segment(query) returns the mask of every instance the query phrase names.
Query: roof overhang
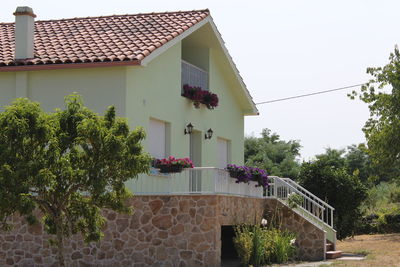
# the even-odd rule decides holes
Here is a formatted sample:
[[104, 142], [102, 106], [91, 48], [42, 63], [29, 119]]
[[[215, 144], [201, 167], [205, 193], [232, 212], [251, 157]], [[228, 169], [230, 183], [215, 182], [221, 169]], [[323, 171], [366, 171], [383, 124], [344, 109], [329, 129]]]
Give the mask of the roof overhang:
[[140, 61], [136, 60], [131, 61], [123, 61], [103, 62], [81, 63], [74, 63], [52, 64], [30, 65], [26, 65], [6, 66], [0, 67], [0, 72], [4, 72], [25, 71], [49, 70], [60, 69], [68, 69], [91, 68], [103, 67], [126, 66], [136, 66], [140, 65]]

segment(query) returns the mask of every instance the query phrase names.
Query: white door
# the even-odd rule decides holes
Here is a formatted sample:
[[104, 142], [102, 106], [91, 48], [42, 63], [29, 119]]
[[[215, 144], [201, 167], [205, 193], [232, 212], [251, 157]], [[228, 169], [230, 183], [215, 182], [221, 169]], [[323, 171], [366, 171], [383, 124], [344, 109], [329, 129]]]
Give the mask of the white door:
[[165, 122], [153, 119], [150, 119], [149, 125], [148, 138], [148, 142], [149, 152], [151, 156], [157, 158], [157, 159], [161, 159], [166, 157], [166, 124]]
[[[200, 167], [201, 165], [201, 146], [202, 136], [201, 132], [197, 131], [193, 131], [190, 135], [190, 159], [192, 160], [195, 167]], [[194, 170], [191, 171], [189, 188], [190, 192], [197, 192], [201, 191], [201, 171], [197, 170], [198, 171]]]
[[229, 162], [229, 141], [221, 138], [217, 138], [218, 154], [218, 167], [222, 169], [226, 168], [226, 167]]

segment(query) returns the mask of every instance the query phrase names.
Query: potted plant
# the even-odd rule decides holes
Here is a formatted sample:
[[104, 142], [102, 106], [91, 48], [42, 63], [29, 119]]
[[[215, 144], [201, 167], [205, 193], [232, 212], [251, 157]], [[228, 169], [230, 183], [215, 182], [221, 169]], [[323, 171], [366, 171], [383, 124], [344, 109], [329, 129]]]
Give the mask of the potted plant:
[[196, 109], [200, 108], [200, 104], [204, 104], [208, 109], [213, 109], [218, 106], [219, 99], [218, 98], [217, 94], [204, 90], [200, 87], [193, 87], [187, 84], [186, 83], [183, 87], [183, 91], [182, 96], [183, 96], [193, 101], [193, 104]]
[[238, 166], [234, 164], [228, 164], [226, 168], [232, 178], [236, 178], [236, 183], [250, 183], [248, 182], [253, 181], [257, 182], [257, 183], [256, 187], [260, 186], [264, 188], [268, 188], [268, 176], [265, 170], [257, 168], [244, 166]]
[[203, 94], [202, 101], [201, 103], [205, 105], [209, 109], [213, 109], [218, 106], [219, 99], [218, 98], [217, 94], [209, 92], [210, 91], [202, 91], [204, 92]]
[[176, 173], [180, 172], [185, 168], [193, 168], [194, 166], [192, 161], [188, 158], [176, 158], [172, 156], [167, 157], [169, 158], [159, 159], [154, 159], [152, 165], [154, 168], [158, 168], [161, 174], [162, 173]]
[[256, 181], [258, 183], [257, 186], [262, 186], [260, 187], [266, 188], [268, 185], [268, 176], [265, 170], [258, 168], [250, 168], [250, 172], [252, 177], [252, 181]]
[[228, 164], [226, 168], [232, 178], [237, 178], [236, 183], [239, 183], [243, 182], [247, 183], [251, 180], [251, 176], [248, 167], [244, 166], [238, 166], [234, 164]]

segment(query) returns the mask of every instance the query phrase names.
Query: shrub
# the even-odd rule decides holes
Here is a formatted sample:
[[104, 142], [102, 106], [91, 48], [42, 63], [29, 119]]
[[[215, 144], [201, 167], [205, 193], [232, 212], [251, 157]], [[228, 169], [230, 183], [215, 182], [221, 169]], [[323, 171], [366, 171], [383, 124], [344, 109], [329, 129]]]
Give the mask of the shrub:
[[304, 162], [301, 167], [300, 184], [321, 199], [328, 203], [335, 208], [334, 219], [334, 227], [337, 231], [337, 235], [338, 239], [342, 239], [346, 237], [354, 234], [362, 216], [360, 209], [361, 203], [367, 198], [367, 190], [357, 176], [349, 175], [345, 168], [334, 166], [339, 164], [326, 157], [327, 159], [320, 157], [319, 159], [309, 162]]
[[288, 195], [288, 204], [291, 209], [292, 207], [292, 209], [302, 205], [304, 200], [302, 196], [298, 194], [293, 192]]
[[256, 225], [240, 225], [235, 227], [235, 233], [234, 242], [236, 250], [241, 260], [241, 263], [245, 266], [251, 265], [256, 266], [260, 266], [265, 264], [278, 263], [283, 263], [288, 261], [294, 257], [296, 250], [294, 245], [295, 239], [295, 235], [289, 232], [276, 229], [271, 229]]
[[240, 259], [243, 266], [247, 266], [249, 265], [252, 254], [253, 248], [253, 232], [252, 232], [250, 227], [246, 225], [239, 225], [235, 227], [234, 226], [235, 234], [234, 241], [234, 245]]
[[272, 247], [273, 251], [269, 254], [271, 255], [270, 262], [279, 263], [283, 263], [289, 261], [295, 254], [296, 250], [294, 245], [295, 239], [295, 235], [292, 233], [284, 231], [283, 232], [275, 229], [276, 230], [271, 230], [271, 234], [270, 235], [272, 238]]
[[400, 207], [399, 202], [400, 186], [394, 183], [389, 183], [383, 182], [378, 185], [373, 187], [368, 190], [368, 196], [362, 206], [363, 216], [360, 224], [357, 228], [357, 233], [361, 234], [384, 233], [400, 232]]

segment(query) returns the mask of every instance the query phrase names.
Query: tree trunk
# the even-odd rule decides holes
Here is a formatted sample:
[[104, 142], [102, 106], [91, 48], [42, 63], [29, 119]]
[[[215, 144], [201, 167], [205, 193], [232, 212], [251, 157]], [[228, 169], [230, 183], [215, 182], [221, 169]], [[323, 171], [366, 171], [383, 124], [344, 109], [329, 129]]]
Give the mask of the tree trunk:
[[63, 234], [63, 229], [62, 220], [61, 218], [57, 218], [56, 221], [56, 229], [57, 247], [57, 255], [58, 263], [59, 267], [65, 267], [64, 256]]

